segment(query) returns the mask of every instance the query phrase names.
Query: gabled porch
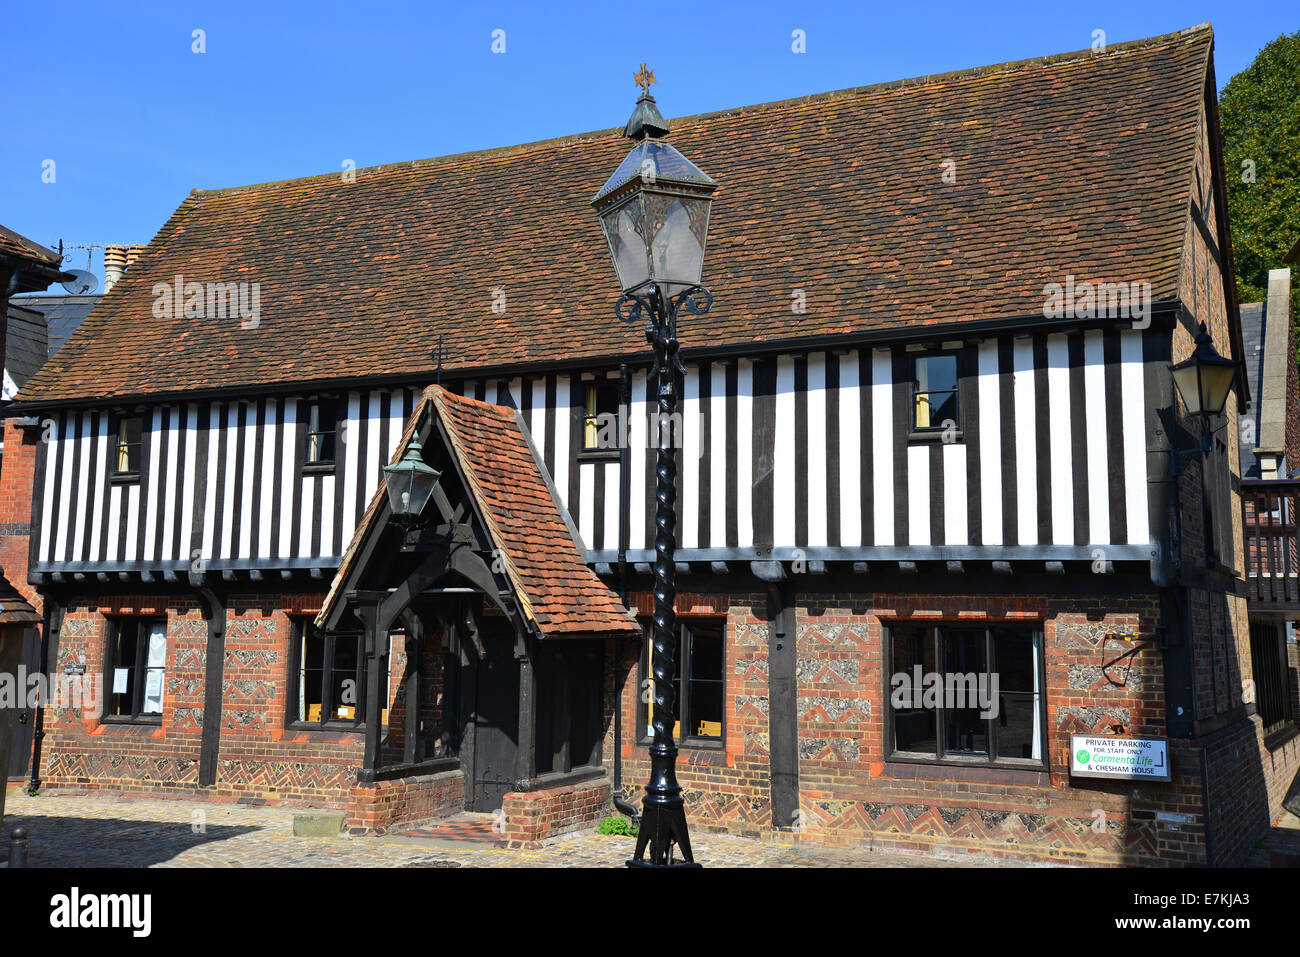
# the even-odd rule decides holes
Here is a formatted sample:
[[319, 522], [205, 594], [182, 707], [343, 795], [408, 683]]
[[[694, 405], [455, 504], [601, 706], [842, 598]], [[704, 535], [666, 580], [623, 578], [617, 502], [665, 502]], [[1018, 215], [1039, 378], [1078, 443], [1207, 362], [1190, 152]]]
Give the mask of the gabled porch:
[[[439, 474], [428, 503], [417, 517], [395, 515], [384, 483], [379, 487], [358, 527], [315, 623], [324, 634], [361, 631], [366, 659], [358, 703], [365, 716], [365, 755], [350, 799], [349, 827], [355, 831], [381, 831], [400, 823], [431, 819], [464, 809], [498, 813], [504, 838], [527, 842], [585, 823], [532, 812], [548, 792], [565, 793], [560, 804], [589, 816], [603, 811], [610, 789], [603, 763], [609, 643], [615, 638], [639, 634], [639, 625], [581, 559], [575, 533], [516, 411], [459, 397], [433, 386], [413, 411], [392, 461], [397, 462], [410, 450]], [[383, 735], [384, 674], [390, 634], [399, 629], [405, 634], [406, 668], [394, 706], [402, 724]], [[431, 688], [421, 671], [439, 668], [436, 700], [423, 700]]]

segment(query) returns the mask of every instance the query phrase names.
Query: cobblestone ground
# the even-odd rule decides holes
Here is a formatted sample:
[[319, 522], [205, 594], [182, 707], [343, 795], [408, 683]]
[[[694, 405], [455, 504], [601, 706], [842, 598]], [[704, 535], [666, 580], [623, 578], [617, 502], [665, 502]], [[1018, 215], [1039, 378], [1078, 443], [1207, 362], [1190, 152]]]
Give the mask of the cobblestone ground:
[[[631, 838], [587, 834], [552, 843], [538, 850], [505, 849], [487, 845], [390, 836], [375, 837], [301, 838], [293, 836], [293, 816], [303, 808], [257, 807], [176, 800], [123, 798], [105, 795], [29, 795], [10, 789], [0, 844], [0, 862], [7, 856], [10, 831], [18, 825], [29, 829], [29, 865], [35, 867], [550, 867], [622, 867], [634, 846]], [[1006, 866], [1000, 862], [973, 858], [957, 863], [925, 857], [810, 845], [782, 845], [722, 835], [693, 834], [695, 858], [711, 866], [860, 867]]]
[[[302, 808], [258, 807], [178, 800], [125, 798], [108, 795], [30, 795], [10, 789], [0, 842], [0, 867], [7, 858], [10, 831], [17, 826], [28, 827], [30, 867], [621, 867], [634, 846], [630, 838], [584, 834], [533, 851], [404, 836], [303, 838], [293, 836], [293, 818]], [[751, 867], [1005, 867], [1015, 863], [970, 856], [958, 861], [853, 848], [828, 848], [813, 844], [781, 844], [699, 832], [692, 836], [696, 859], [710, 866]], [[1272, 850], [1300, 853], [1300, 822], [1287, 815], [1257, 847], [1246, 866], [1270, 867]]]

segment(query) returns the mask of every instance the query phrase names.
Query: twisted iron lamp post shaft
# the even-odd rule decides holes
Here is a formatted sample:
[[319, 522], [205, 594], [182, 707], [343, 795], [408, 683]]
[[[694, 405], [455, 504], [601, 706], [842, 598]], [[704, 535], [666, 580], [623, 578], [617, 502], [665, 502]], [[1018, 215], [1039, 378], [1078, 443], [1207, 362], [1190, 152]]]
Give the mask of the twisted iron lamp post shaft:
[[[677, 435], [672, 426], [675, 421], [678, 373], [685, 373], [678, 354], [676, 319], [681, 308], [696, 316], [707, 312], [713, 299], [706, 288], [694, 286], [670, 298], [654, 288], [644, 297], [629, 293], [620, 300], [616, 312], [625, 322], [648, 316], [646, 335], [655, 352], [651, 380], [657, 376], [657, 432], [655, 538], [651, 664], [653, 676], [651, 768], [634, 855], [628, 866], [698, 866], [693, 859], [681, 789], [675, 772], [678, 750], [672, 731], [675, 716], [674, 651], [676, 631], [675, 594]], [[675, 860], [675, 849], [680, 850], [682, 860]]]

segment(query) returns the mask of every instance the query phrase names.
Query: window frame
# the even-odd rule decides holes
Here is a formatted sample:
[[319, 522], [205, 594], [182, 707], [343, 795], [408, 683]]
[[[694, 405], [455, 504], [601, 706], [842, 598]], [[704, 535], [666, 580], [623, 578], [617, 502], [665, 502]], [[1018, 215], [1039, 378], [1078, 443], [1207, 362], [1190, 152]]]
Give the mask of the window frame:
[[[323, 394], [308, 397], [304, 400], [303, 437], [301, 452], [302, 474], [327, 473], [336, 471], [339, 460], [340, 430], [340, 397]], [[329, 436], [332, 440], [331, 448], [332, 456], [328, 458], [310, 459], [314, 439], [318, 436]], [[327, 409], [331, 411], [333, 424], [332, 429], [320, 429], [319, 424], [321, 414]], [[311, 417], [313, 409], [317, 410], [317, 428], [313, 431]]]
[[[285, 721], [286, 730], [315, 731], [364, 732], [366, 728], [365, 716], [367, 703], [366, 658], [363, 632], [322, 633], [310, 619], [297, 617], [292, 621]], [[298, 711], [302, 674], [302, 652], [303, 640], [308, 630], [316, 632], [319, 639], [325, 642], [321, 662], [321, 718], [315, 722], [299, 716]], [[333, 717], [332, 701], [334, 664], [338, 639], [351, 639], [357, 641], [357, 664], [352, 676], [357, 684], [357, 698], [352, 719]], [[386, 678], [382, 691], [386, 698], [391, 690], [391, 637], [388, 649], [381, 657]]]
[[[598, 376], [591, 379], [584, 379], [581, 383], [584, 389], [583, 413], [579, 422], [582, 438], [578, 453], [583, 460], [617, 458], [621, 451], [617, 440], [613, 446], [605, 447], [599, 446], [599, 415], [612, 414], [618, 424], [623, 405], [619, 379]], [[609, 402], [603, 409], [600, 402], [603, 389]], [[594, 445], [588, 445], [588, 430], [594, 430]]]
[[[166, 703], [167, 658], [169, 641], [169, 620], [163, 616], [113, 615], [108, 616], [103, 661], [104, 701], [100, 720], [104, 723], [148, 725], [161, 725]], [[113, 679], [117, 666], [116, 650], [121, 642], [122, 632], [126, 626], [135, 629], [135, 659], [131, 667], [131, 712], [127, 714], [111, 714]], [[152, 669], [148, 665], [148, 642], [150, 626], [162, 623], [164, 631], [164, 649], [162, 671], [161, 707], [157, 713], [143, 711], [148, 672]]]
[[[918, 426], [917, 421], [918, 399], [921, 395], [942, 394], [951, 394], [956, 407], [953, 419], [955, 432], [953, 436], [955, 441], [960, 441], [962, 437], [961, 401], [963, 361], [964, 350], [952, 348], [933, 348], [909, 353], [910, 399], [908, 410], [908, 429], [909, 439], [915, 441], [933, 441], [942, 439], [946, 431], [942, 425]], [[950, 357], [954, 363], [954, 385], [953, 389], [920, 389], [918, 364], [923, 359]]]
[[[682, 719], [688, 716], [685, 709], [689, 706], [691, 679], [689, 675], [690, 650], [688, 645], [694, 638], [689, 626], [697, 622], [717, 623], [721, 626], [722, 662], [720, 678], [722, 697], [721, 729], [718, 738], [688, 734], [674, 738], [679, 746], [708, 750], [725, 750], [728, 727], [726, 699], [726, 664], [727, 616], [697, 616], [679, 616], [677, 622], [678, 641], [675, 662], [683, 691], [681, 699], [674, 702], [676, 723], [689, 729], [690, 723]], [[640, 657], [639, 678], [637, 687], [636, 710], [637, 745], [645, 745], [653, 742], [653, 735], [645, 733], [649, 723], [647, 716], [648, 703], [641, 699], [647, 680], [652, 680], [651, 658], [652, 652], [652, 625], [649, 619], [641, 619], [644, 630], [643, 651]]]
[[[112, 413], [111, 420], [112, 442], [110, 447], [109, 470], [109, 482], [119, 484], [132, 484], [140, 482], [144, 473], [146, 432], [145, 425], [145, 416], [143, 412], [130, 412], [128, 413]], [[126, 443], [127, 447], [135, 446], [137, 458], [137, 467], [133, 470], [119, 471], [118, 466], [122, 448], [122, 430], [123, 422], [139, 421], [139, 440], [134, 443]]]
[[[1265, 736], [1272, 735], [1298, 723], [1295, 711], [1287, 645], [1287, 630], [1285, 622], [1269, 621], [1257, 621], [1249, 623], [1252, 675], [1255, 685], [1254, 710], [1259, 715]], [[1274, 656], [1273, 668], [1262, 676], [1261, 659], [1266, 654]], [[1280, 714], [1266, 714], [1266, 706], [1270, 712], [1276, 707]]]
[[[1031, 626], [1026, 623], [1001, 621], [973, 623], [955, 621], [921, 622], [895, 620], [885, 622], [882, 667], [885, 719], [884, 756], [888, 762], [941, 766], [1050, 772], [1050, 746], [1048, 733], [1045, 646], [1045, 629], [1041, 622]], [[1035, 717], [1038, 722], [1041, 759], [1001, 757], [997, 749], [996, 718], [985, 719], [989, 753], [985, 756], [963, 752], [947, 752], [945, 748], [944, 717], [946, 710], [942, 702], [934, 710], [936, 753], [904, 751], [897, 750], [895, 712], [892, 702], [895, 633], [899, 628], [925, 628], [928, 640], [935, 642], [935, 664], [941, 674], [946, 673], [941, 637], [943, 631], [984, 631], [986, 667], [996, 670], [996, 655], [991, 655], [994, 629], [1026, 631], [1036, 647], [1036, 676], [1038, 704]]]

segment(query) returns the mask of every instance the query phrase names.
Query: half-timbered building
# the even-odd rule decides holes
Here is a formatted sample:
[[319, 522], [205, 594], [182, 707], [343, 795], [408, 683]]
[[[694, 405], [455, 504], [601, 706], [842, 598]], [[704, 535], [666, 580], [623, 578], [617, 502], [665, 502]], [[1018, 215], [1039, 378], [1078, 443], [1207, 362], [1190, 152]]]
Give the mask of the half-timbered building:
[[[935, 851], [1113, 863], [1238, 862], [1275, 809], [1300, 760], [1296, 741], [1267, 748], [1242, 683], [1250, 678], [1236, 430], [1218, 430], [1213, 452], [1184, 464], [1201, 425], [1183, 409], [1170, 376], [1203, 322], [1221, 354], [1241, 358], [1208, 26], [1134, 43], [674, 120], [670, 140], [717, 180], [704, 275], [715, 301], [707, 316], [683, 321], [679, 475], [677, 703], [688, 813], [693, 827]], [[529, 843], [592, 824], [617, 796], [635, 802], [647, 770], [646, 652], [638, 619], [650, 614], [656, 389], [642, 330], [614, 318], [617, 285], [589, 199], [627, 150], [616, 130], [502, 149], [245, 188], [194, 192], [8, 413], [3, 482], [31, 499], [9, 509], [4, 563], [43, 605], [52, 671], [100, 678], [103, 707], [51, 710], [36, 771], [42, 785], [343, 806], [355, 830], [380, 830], [465, 809], [500, 811], [506, 840]], [[1071, 775], [1071, 734], [1167, 740], [1170, 781], [1104, 781]], [[415, 443], [443, 478], [423, 529], [396, 522], [385, 499], [382, 469]], [[931, 674], [998, 677], [996, 709], [898, 697], [899, 678]], [[1243, 377], [1229, 400], [1229, 422], [1249, 394]], [[1241, 807], [1231, 822], [1209, 808]]]

